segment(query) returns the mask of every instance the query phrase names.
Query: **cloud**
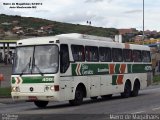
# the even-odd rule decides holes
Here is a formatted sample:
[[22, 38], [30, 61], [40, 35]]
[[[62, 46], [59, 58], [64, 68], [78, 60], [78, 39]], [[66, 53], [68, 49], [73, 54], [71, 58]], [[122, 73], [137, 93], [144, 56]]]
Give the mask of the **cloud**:
[[128, 11], [123, 12], [127, 14], [137, 13], [141, 13], [143, 11], [141, 10], [132, 10]]
[[91, 3], [94, 2], [92, 3], [97, 2], [101, 2], [105, 0], [85, 0], [86, 3]]
[[86, 3], [94, 3], [99, 2], [103, 2], [108, 1], [106, 2], [110, 3], [115, 0], [85, 0]]
[[[101, 27], [105, 27], [126, 28], [131, 28], [129, 27], [142, 29], [142, 0], [89, 0], [14, 0], [15, 3], [19, 3], [42, 2], [43, 4], [42, 6], [38, 6], [37, 9], [10, 9], [6, 6], [2, 5], [5, 1], [5, 3], [10, 3], [14, 1], [12, 0], [0, 0], [0, 14], [17, 15], [21, 15], [27, 17], [35, 17], [47, 19], [55, 21], [66, 22], [77, 24], [86, 24], [86, 20], [92, 21], [92, 25], [94, 26]], [[155, 29], [160, 30], [160, 28], [158, 25], [160, 18], [158, 15], [160, 0], [154, 0], [154, 2], [145, 0], [145, 29], [149, 29], [151, 30]]]

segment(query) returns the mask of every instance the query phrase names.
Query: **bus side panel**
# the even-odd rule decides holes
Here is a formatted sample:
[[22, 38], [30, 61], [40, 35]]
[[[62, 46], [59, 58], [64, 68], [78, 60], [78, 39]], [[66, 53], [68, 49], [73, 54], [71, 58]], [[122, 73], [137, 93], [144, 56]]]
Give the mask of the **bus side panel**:
[[110, 75], [102, 75], [101, 77], [100, 75], [100, 79], [101, 91], [101, 95], [105, 95], [112, 94], [113, 93], [112, 80], [112, 76]]
[[60, 77], [60, 99], [61, 101], [73, 99], [73, 78], [71, 77]]

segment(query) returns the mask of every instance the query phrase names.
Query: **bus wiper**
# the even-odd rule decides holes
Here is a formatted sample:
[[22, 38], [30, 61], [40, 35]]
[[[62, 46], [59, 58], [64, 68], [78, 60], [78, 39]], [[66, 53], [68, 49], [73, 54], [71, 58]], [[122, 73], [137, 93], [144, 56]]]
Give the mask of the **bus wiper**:
[[43, 74], [39, 67], [35, 64], [35, 58], [33, 58], [33, 69], [34, 67], [37, 68], [38, 72], [42, 75], [40, 76], [43, 76]]
[[38, 71], [41, 75], [42, 77], [44, 75], [40, 69], [35, 63], [34, 65], [35, 69], [36, 67]]
[[29, 60], [29, 61], [25, 67], [23, 69], [20, 75], [21, 77], [26, 70], [28, 66], [29, 69], [31, 65], [31, 56]]

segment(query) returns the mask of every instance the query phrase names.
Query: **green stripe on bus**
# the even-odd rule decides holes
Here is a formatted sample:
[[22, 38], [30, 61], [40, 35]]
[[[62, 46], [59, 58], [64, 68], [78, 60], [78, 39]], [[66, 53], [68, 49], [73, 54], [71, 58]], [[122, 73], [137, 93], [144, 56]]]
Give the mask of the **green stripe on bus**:
[[[109, 74], [109, 64], [86, 64], [80, 63], [78, 64], [72, 64], [71, 68], [72, 70], [72, 76], [79, 76], [94, 75], [103, 75], [107, 74], [105, 75]], [[127, 66], [123, 71], [123, 73], [144, 73], [149, 72], [153, 69], [152, 68], [151, 64], [128, 64], [125, 66]], [[120, 68], [122, 64], [115, 64], [114, 73], [112, 74], [120, 74], [120, 69], [122, 68]]]
[[14, 77], [12, 77], [12, 84], [15, 84], [16, 81]]
[[32, 83], [54, 83], [54, 77], [52, 76], [45, 76], [41, 77], [34, 76], [30, 77], [12, 77], [12, 82], [13, 84], [17, 83], [17, 84], [21, 83], [25, 84]]
[[112, 85], [117, 85], [117, 75], [113, 75], [112, 78]]
[[116, 64], [115, 69], [115, 74], [119, 74], [120, 72], [120, 64]]

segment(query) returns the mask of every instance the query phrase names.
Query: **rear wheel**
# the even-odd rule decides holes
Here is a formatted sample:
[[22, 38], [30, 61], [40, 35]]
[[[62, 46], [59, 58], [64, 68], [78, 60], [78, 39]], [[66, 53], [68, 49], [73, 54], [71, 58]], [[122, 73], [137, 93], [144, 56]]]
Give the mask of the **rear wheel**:
[[124, 92], [120, 94], [122, 95], [121, 96], [124, 98], [127, 98], [131, 96], [131, 84], [128, 80], [125, 84], [124, 88]]
[[134, 96], [138, 96], [140, 88], [140, 84], [137, 80], [134, 85], [133, 90], [131, 93], [131, 96], [136, 97]]
[[82, 104], [83, 100], [83, 98], [84, 94], [82, 89], [78, 88], [77, 88], [75, 92], [75, 96], [74, 100], [69, 100], [69, 102], [70, 104], [76, 106], [74, 105], [78, 105]]
[[47, 106], [48, 102], [49, 101], [34, 101], [34, 104], [39, 108], [45, 108]]

